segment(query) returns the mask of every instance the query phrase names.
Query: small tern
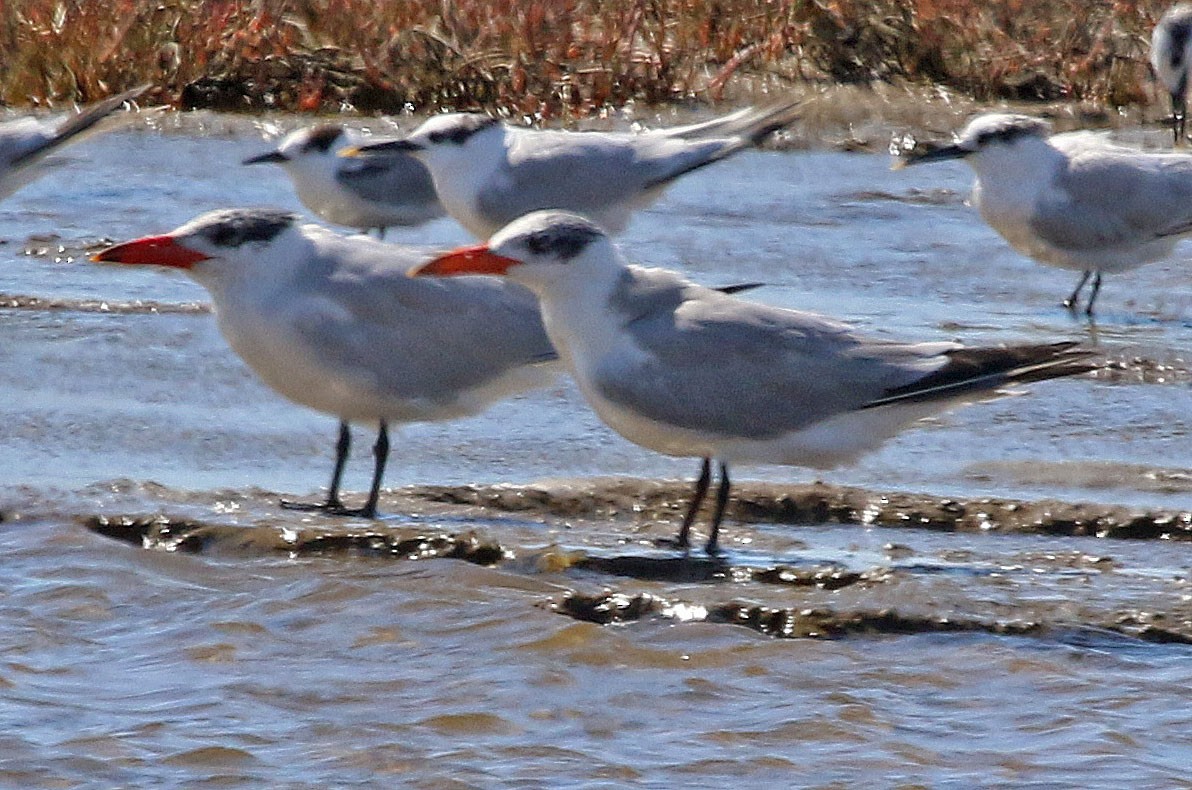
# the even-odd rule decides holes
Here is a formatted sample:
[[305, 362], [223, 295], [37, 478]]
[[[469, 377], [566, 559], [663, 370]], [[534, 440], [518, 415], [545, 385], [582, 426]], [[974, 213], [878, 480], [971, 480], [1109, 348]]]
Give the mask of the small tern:
[[1169, 256], [1179, 240], [1192, 233], [1192, 156], [1180, 153], [1144, 152], [1114, 144], [1095, 132], [1072, 132], [1052, 135], [1049, 123], [1026, 115], [984, 114], [971, 121], [952, 144], [933, 144], [901, 155], [895, 162], [896, 167], [963, 158], [975, 172], [972, 200], [983, 219], [1017, 251], [1044, 264], [1083, 272], [1075, 290], [1062, 304], [1074, 311], [1078, 309], [1080, 292], [1091, 276], [1094, 280], [1085, 311], [1091, 317], [1104, 273], [1124, 272]]
[[[231, 347], [271, 388], [292, 401], [340, 418], [334, 470], [326, 502], [316, 505], [282, 502], [292, 508], [374, 518], [389, 447], [388, 423], [447, 420], [477, 413], [494, 401], [553, 381], [557, 372], [556, 355], [545, 334], [534, 297], [522, 287], [481, 277], [450, 283], [408, 278], [408, 267], [427, 257], [422, 251], [357, 236], [345, 237], [315, 225], [301, 225], [292, 213], [266, 209], [229, 209], [206, 213], [167, 234], [146, 237], [113, 246], [92, 256], [97, 261], [182, 268], [211, 293], [219, 328]], [[357, 510], [346, 508], [339, 497], [340, 482], [349, 451], [351, 421], [379, 423], [372, 486], [365, 506]]]
[[375, 229], [383, 239], [387, 227], [419, 225], [443, 216], [445, 212], [436, 195], [431, 177], [425, 166], [409, 154], [398, 152], [361, 159], [351, 159], [337, 155], [341, 149], [359, 144], [368, 138], [337, 124], [323, 124], [297, 130], [287, 135], [274, 150], [244, 160], [242, 164], [274, 163], [280, 165], [290, 178], [300, 201], [315, 214], [331, 223], [365, 231]]
[[1007, 385], [1081, 373], [1091, 369], [1085, 352], [1068, 343], [969, 349], [950, 342], [908, 344], [866, 337], [843, 324], [815, 314], [757, 304], [697, 285], [670, 271], [629, 266], [601, 228], [580, 216], [555, 210], [528, 214], [500, 231], [487, 244], [455, 250], [413, 270], [415, 275], [504, 274], [538, 295], [547, 332], [589, 404], [610, 427], [632, 442], [667, 455], [702, 458], [702, 470], [676, 542], [687, 548], [690, 529], [710, 484], [712, 461], [719, 463], [720, 483], [706, 551], [714, 554], [730, 486], [727, 467], [737, 463], [775, 463], [828, 469], [875, 448], [912, 422], [963, 402], [988, 398]]
[[408, 152], [419, 158], [430, 170], [438, 195], [448, 213], [476, 238], [485, 239], [512, 220], [534, 210], [556, 208], [583, 213], [615, 234], [626, 228], [633, 212], [654, 202], [671, 182], [683, 175], [759, 144], [764, 138], [794, 122], [796, 104], [789, 102], [765, 108], [744, 110], [708, 122], [638, 133], [538, 130], [513, 126], [482, 114], [445, 114], [430, 118], [404, 139], [361, 145], [344, 153], [351, 157]]
[[1152, 32], [1150, 59], [1155, 75], [1171, 96], [1174, 145], [1179, 145], [1185, 140], [1186, 114], [1186, 98], [1190, 65], [1192, 65], [1192, 4], [1182, 3], [1171, 7], [1163, 15]]
[[5, 198], [40, 176], [49, 163], [46, 157], [65, 144], [78, 140], [83, 133], [95, 129], [97, 124], [128, 102], [132, 102], [149, 89], [150, 85], [144, 85], [97, 102], [56, 125], [31, 117], [0, 123], [0, 199]]

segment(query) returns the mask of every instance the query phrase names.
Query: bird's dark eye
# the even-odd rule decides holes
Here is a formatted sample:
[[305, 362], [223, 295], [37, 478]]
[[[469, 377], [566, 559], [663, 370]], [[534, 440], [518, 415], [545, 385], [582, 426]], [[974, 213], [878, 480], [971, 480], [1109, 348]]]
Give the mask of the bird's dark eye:
[[995, 143], [1009, 143], [1019, 139], [1034, 136], [1046, 136], [1046, 128], [1031, 119], [1024, 119], [981, 132], [976, 136], [976, 142], [979, 147]]
[[212, 229], [208, 235], [212, 243], [223, 247], [239, 246], [237, 229], [229, 225], [221, 225]]
[[595, 239], [601, 235], [599, 230], [589, 224], [562, 224], [529, 234], [525, 242], [527, 249], [536, 256], [551, 256], [562, 262], [566, 262], [576, 257]]
[[246, 243], [260, 241], [269, 241], [296, 222], [296, 216], [288, 212], [271, 210], [229, 210], [218, 213], [201, 233], [214, 245], [226, 248], [236, 248]]
[[459, 118], [455, 126], [449, 129], [439, 130], [428, 133], [428, 139], [433, 143], [449, 142], [457, 145], [461, 145], [477, 132], [499, 122], [497, 119], [481, 115], [469, 115]]
[[328, 152], [343, 135], [343, 129], [336, 125], [327, 124], [319, 126], [311, 131], [307, 142], [303, 145], [303, 149], [309, 151], [316, 150], [324, 153]]

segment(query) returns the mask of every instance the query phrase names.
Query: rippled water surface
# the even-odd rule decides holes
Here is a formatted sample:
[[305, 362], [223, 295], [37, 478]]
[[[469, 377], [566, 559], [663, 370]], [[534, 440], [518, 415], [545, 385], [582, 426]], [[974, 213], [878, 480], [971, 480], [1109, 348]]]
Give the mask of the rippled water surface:
[[[614, 505], [564, 512], [531, 492], [564, 491], [581, 500], [613, 478], [681, 480], [697, 471], [695, 461], [657, 457], [612, 435], [588, 412], [569, 383], [498, 405], [484, 415], [450, 424], [405, 426], [396, 434], [382, 521], [342, 523], [279, 510], [277, 496], [316, 496], [329, 475], [335, 420], [284, 402], [258, 382], [219, 338], [202, 289], [176, 273], [91, 265], [83, 253], [104, 241], [166, 231], [212, 207], [268, 204], [302, 211], [280, 170], [239, 167], [274, 128], [245, 119], [199, 116], [116, 132], [68, 149], [69, 164], [0, 204], [0, 378], [0, 784], [15, 786], [721, 786], [729, 782], [786, 786], [1191, 786], [1192, 550], [1184, 540], [1130, 541], [1008, 533], [955, 533], [834, 524], [727, 523], [725, 564], [683, 563], [651, 544], [676, 529], [683, 489], [665, 515], [634, 513], [634, 488]], [[633, 223], [622, 244], [637, 262], [683, 269], [705, 284], [767, 283], [747, 297], [827, 313], [890, 336], [987, 343], [1076, 339], [1099, 347], [1109, 364], [1094, 376], [1032, 385], [1029, 394], [971, 406], [923, 424], [852, 467], [822, 474], [777, 466], [737, 470], [737, 479], [787, 485], [815, 481], [976, 501], [986, 497], [1124, 507], [1168, 514], [1192, 510], [1192, 279], [1185, 245], [1173, 259], [1106, 279], [1095, 326], [1058, 307], [1076, 278], [1018, 257], [965, 204], [971, 176], [963, 164], [891, 172], [885, 155], [758, 151], [691, 175]], [[496, 553], [411, 559], [385, 542], [451, 534]], [[506, 483], [520, 507], [481, 507], [441, 493], [472, 484]], [[391, 235], [392, 241], [443, 246], [468, 241], [448, 220]], [[353, 496], [366, 485], [370, 436], [363, 426], [346, 483]], [[158, 515], [199, 537], [171, 543]], [[821, 572], [848, 579], [838, 585], [805, 580]], [[777, 612], [798, 628], [765, 628]]]

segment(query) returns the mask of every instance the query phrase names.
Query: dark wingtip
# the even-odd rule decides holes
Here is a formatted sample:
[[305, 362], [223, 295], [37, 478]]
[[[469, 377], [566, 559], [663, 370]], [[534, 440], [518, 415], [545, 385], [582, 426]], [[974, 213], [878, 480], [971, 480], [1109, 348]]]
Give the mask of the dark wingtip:
[[947, 352], [948, 362], [941, 368], [907, 385], [887, 390], [884, 397], [867, 404], [866, 409], [898, 403], [948, 399], [971, 393], [995, 390], [999, 387], [1083, 374], [1099, 368], [1094, 359], [1098, 353], [1073, 341], [1064, 341], [1056, 343], [1001, 347], [962, 348]]

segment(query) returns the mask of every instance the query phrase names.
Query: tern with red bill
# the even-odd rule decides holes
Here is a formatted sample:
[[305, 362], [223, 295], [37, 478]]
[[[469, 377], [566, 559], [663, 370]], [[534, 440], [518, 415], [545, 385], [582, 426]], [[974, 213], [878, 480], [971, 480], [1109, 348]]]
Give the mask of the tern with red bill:
[[80, 139], [83, 133], [97, 129], [99, 123], [127, 103], [134, 101], [151, 86], [145, 85], [105, 99], [56, 124], [30, 117], [0, 123], [0, 199], [7, 197], [22, 187], [39, 177], [52, 162], [46, 157], [66, 144]]
[[[389, 423], [446, 420], [475, 414], [496, 400], [551, 382], [557, 374], [557, 357], [544, 332], [534, 297], [517, 284], [482, 278], [439, 282], [409, 278], [406, 270], [427, 256], [423, 250], [382, 243], [362, 236], [344, 237], [314, 225], [301, 225], [292, 213], [267, 209], [228, 209], [205, 214], [165, 235], [145, 237], [111, 247], [93, 256], [95, 261], [166, 266], [184, 270], [210, 292], [220, 330], [233, 349], [272, 389], [295, 402], [340, 418], [335, 466], [326, 502], [316, 505], [282, 502], [289, 508], [374, 517], [389, 446]], [[366, 504], [357, 510], [344, 507], [339, 495], [353, 420], [379, 425], [372, 483]]]
[[478, 239], [486, 239], [512, 220], [534, 210], [556, 208], [582, 213], [616, 234], [626, 227], [634, 211], [652, 204], [675, 179], [761, 143], [768, 135], [795, 122], [797, 103], [788, 102], [768, 107], [742, 110], [707, 122], [640, 133], [543, 130], [512, 126], [484, 114], [458, 113], [433, 116], [404, 139], [367, 144], [345, 151], [346, 156], [392, 155], [395, 151], [412, 154], [428, 167], [440, 200], [449, 214]]
[[815, 314], [757, 304], [690, 282], [674, 272], [628, 265], [605, 232], [589, 220], [567, 212], [545, 211], [527, 215], [498, 232], [488, 243], [448, 253], [412, 271], [416, 275], [502, 274], [537, 294], [547, 333], [589, 404], [608, 425], [631, 442], [668, 455], [702, 458], [702, 471], [676, 542], [687, 548], [690, 529], [711, 481], [711, 462], [719, 463], [720, 484], [706, 550], [717, 552], [719, 528], [729, 496], [728, 466], [739, 463], [770, 463], [825, 468], [848, 462], [875, 448], [913, 422], [963, 402], [988, 398], [1006, 386], [1090, 371], [1089, 354], [1071, 342], [971, 349], [949, 342], [907, 344], [863, 336], [846, 325]]
[[416, 226], [443, 216], [445, 212], [439, 202], [429, 173], [423, 164], [408, 154], [399, 152], [362, 159], [345, 158], [338, 155], [339, 150], [368, 140], [361, 133], [338, 124], [322, 124], [290, 132], [274, 150], [243, 160], [244, 165], [267, 163], [278, 164], [290, 178], [299, 199], [307, 208], [328, 222], [365, 231], [375, 229], [383, 239], [386, 228], [396, 226]]

